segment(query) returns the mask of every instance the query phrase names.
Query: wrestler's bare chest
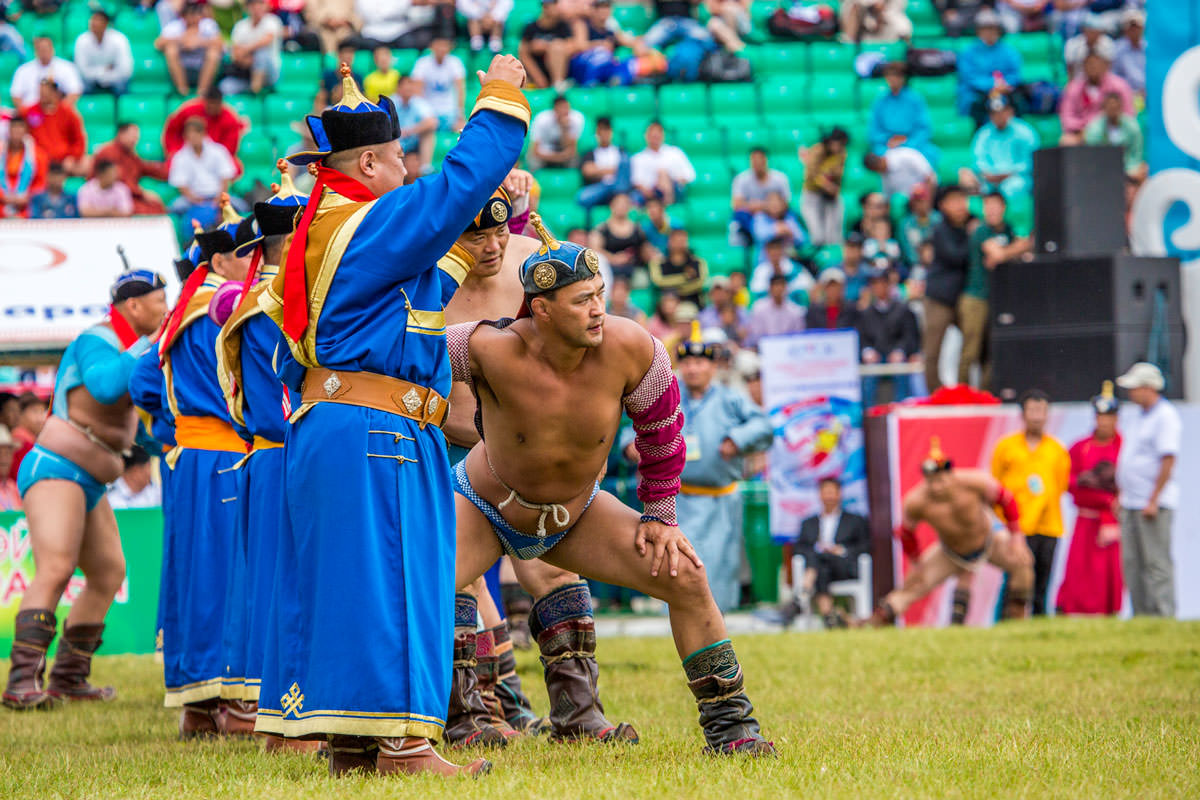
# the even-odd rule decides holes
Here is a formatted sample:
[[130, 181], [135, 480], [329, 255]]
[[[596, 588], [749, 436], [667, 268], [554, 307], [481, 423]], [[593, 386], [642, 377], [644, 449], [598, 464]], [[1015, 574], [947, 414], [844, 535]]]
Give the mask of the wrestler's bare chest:
[[922, 516], [937, 532], [942, 543], [956, 551], [962, 552], [980, 548], [986, 539], [988, 530], [988, 520], [984, 505], [978, 493], [965, 487], [956, 487], [945, 500], [926, 499]]

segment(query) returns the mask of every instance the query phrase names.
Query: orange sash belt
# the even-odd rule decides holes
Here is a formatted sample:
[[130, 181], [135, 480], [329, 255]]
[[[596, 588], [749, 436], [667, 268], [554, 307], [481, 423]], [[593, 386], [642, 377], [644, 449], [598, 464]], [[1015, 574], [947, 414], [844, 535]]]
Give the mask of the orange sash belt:
[[245, 453], [248, 449], [245, 441], [240, 438], [229, 423], [214, 417], [178, 416], [175, 420], [176, 443], [180, 447], [189, 449]]
[[281, 442], [273, 441], [257, 435], [253, 437], [252, 449], [256, 450], [281, 448], [285, 445]]
[[679, 490], [681, 494], [689, 495], [710, 496], [726, 496], [735, 493], [738, 489], [738, 483], [735, 482], [722, 487], [712, 487], [687, 484], [681, 484]]

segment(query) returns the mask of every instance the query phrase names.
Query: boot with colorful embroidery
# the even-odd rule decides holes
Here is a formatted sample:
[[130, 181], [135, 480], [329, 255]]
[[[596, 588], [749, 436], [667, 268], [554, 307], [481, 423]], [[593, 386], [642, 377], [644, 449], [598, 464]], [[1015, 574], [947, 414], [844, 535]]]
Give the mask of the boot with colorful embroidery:
[[446, 743], [453, 748], [469, 746], [502, 747], [508, 742], [506, 736], [492, 724], [492, 716], [479, 691], [477, 675], [477, 636], [476, 632], [477, 606], [475, 598], [465, 593], [458, 593], [455, 598], [455, 626], [453, 652], [451, 692], [444, 736]]
[[551, 738], [556, 741], [588, 739], [605, 742], [638, 742], [638, 735], [633, 726], [624, 722], [614, 725], [606, 719], [598, 694], [598, 667], [595, 657], [596, 640], [590, 593], [586, 582], [580, 581], [557, 588], [534, 603], [530, 618], [531, 629], [540, 649], [550, 707]]
[[499, 675], [494, 690], [495, 697], [501, 708], [501, 714], [510, 726], [527, 734], [536, 736], [548, 731], [551, 727], [548, 719], [536, 715], [533, 711], [530, 701], [523, 691], [521, 680], [516, 671], [517, 666], [513, 643], [510, 639], [508, 623], [503, 622], [491, 630], [495, 644], [495, 653], [497, 658]]
[[774, 746], [761, 735], [759, 724], [753, 716], [753, 706], [744, 691], [742, 672], [730, 641], [726, 639], [698, 650], [683, 661], [690, 688], [697, 700], [700, 713], [700, 722], [707, 744], [704, 751], [710, 755], [743, 753], [756, 756], [776, 754]]
[[490, 724], [507, 739], [523, 735], [506, 721], [501, 704], [494, 691], [499, 681], [499, 658], [495, 652], [494, 629], [477, 632], [476, 638], [476, 665], [475, 670], [478, 690], [484, 705], [489, 710]]
[[102, 642], [104, 624], [78, 624], [69, 626], [65, 625], [54, 664], [50, 672], [46, 690], [49, 694], [64, 700], [98, 700], [107, 701], [113, 699], [116, 693], [113, 687], [95, 687], [88, 682], [93, 655]]
[[17, 710], [46, 709], [53, 707], [59, 700], [43, 687], [47, 651], [56, 634], [56, 617], [51, 609], [28, 609], [17, 614], [11, 653], [11, 665], [6, 688], [2, 696], [4, 706]]

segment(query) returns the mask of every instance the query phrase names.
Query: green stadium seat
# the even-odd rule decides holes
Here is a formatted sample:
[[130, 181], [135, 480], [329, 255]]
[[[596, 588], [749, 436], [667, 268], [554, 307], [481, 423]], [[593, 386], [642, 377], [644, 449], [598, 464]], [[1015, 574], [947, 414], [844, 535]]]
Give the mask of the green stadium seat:
[[816, 122], [811, 122], [809, 117], [797, 117], [783, 120], [768, 118], [772, 126], [768, 132], [769, 141], [768, 148], [771, 157], [795, 158], [798, 147], [807, 145], [816, 140], [818, 135]]
[[644, 136], [645, 130], [650, 120], [650, 116], [626, 115], [622, 114], [613, 116], [612, 121], [615, 141], [622, 146], [632, 154], [644, 149]]
[[869, 191], [879, 191], [881, 186], [881, 179], [878, 174], [867, 169], [863, 166], [861, 160], [854, 160], [847, 163], [844, 173], [843, 184], [843, 190], [856, 195]]
[[[393, 50], [393, 66], [402, 74], [410, 74], [416, 61], [422, 53], [414, 49], [407, 49], [405, 50]], [[469, 69], [471, 62], [464, 58], [464, 64], [468, 66], [468, 75], [472, 77], [474, 73]], [[369, 71], [373, 70], [373, 65]]]
[[717, 247], [705, 250], [701, 254], [708, 265], [710, 276], [728, 275], [735, 271], [748, 269], [747, 263], [748, 251], [740, 248], [731, 248], [727, 244], [723, 247]]
[[737, 115], [741, 116], [754, 115], [759, 115], [761, 108], [759, 102], [758, 87], [753, 84], [725, 83], [727, 84], [714, 84], [709, 91], [710, 102], [713, 115], [718, 121], [723, 123], [728, 115]]
[[728, 162], [723, 160], [703, 165], [703, 172], [699, 167], [697, 180], [687, 188], [687, 195], [689, 203], [702, 201], [712, 198], [724, 199], [721, 202], [726, 202], [730, 195], [731, 173]]
[[695, 235], [708, 235], [717, 236], [727, 231], [731, 215], [731, 209], [728, 197], [712, 197], [710, 198], [690, 198], [687, 205], [688, 211], [688, 226], [689, 232]]
[[137, 154], [142, 158], [151, 161], [164, 161], [164, 154], [162, 144], [159, 137], [143, 135], [139, 139], [136, 149]]
[[609, 92], [604, 88], [574, 88], [567, 91], [566, 95], [572, 107], [582, 112], [589, 123], [593, 124], [598, 117], [612, 114]]
[[690, 125], [683, 128], [674, 128], [669, 141], [684, 150], [693, 161], [714, 156], [723, 157], [725, 150], [724, 130], [716, 127], [699, 127]]
[[675, 117], [692, 116], [707, 114], [709, 109], [708, 98], [708, 88], [706, 84], [697, 83], [693, 84], [666, 84], [658, 88], [658, 102], [659, 112], [666, 124], [675, 125]]
[[632, 86], [610, 89], [611, 108], [624, 116], [640, 116], [647, 122], [658, 113], [657, 99], [653, 87], [649, 86]]
[[540, 112], [551, 108], [554, 99], [557, 93], [551, 89], [532, 89], [525, 92], [526, 97], [530, 105], [532, 116], [536, 116]]
[[153, 44], [160, 32], [159, 19], [155, 13], [148, 13], [127, 9], [120, 12], [112, 26], [126, 35], [133, 47], [143, 43]]
[[808, 82], [776, 77], [765, 82], [761, 88], [761, 102], [769, 120], [776, 114], [792, 115], [809, 112], [809, 87]]
[[954, 75], [936, 78], [916, 78], [910, 84], [914, 90], [921, 94], [930, 108], [955, 108], [957, 89], [957, 79]]
[[[89, 152], [93, 151], [99, 146], [111, 141], [115, 136], [116, 130], [115, 125], [110, 123], [106, 124], [98, 124], [92, 125], [88, 125], [85, 131]], [[156, 130], [153, 135], [159, 135]]]
[[932, 23], [936, 25], [940, 25], [940, 20], [936, 9], [929, 0], [910, 0], [907, 5], [906, 14], [915, 25], [919, 23]]
[[269, 173], [274, 170], [277, 157], [274, 144], [267, 136], [244, 136], [238, 147], [238, 156], [243, 162], [246, 172], [268, 185], [274, 179]]
[[651, 26], [652, 18], [649, 10], [645, 5], [639, 4], [621, 5], [613, 7], [613, 16], [623, 29], [635, 34], [642, 34]]
[[118, 122], [130, 121], [136, 122], [145, 130], [161, 126], [165, 121], [168, 115], [168, 111], [165, 96], [159, 94], [155, 95], [141, 94], [127, 94], [118, 98], [116, 105], [117, 111], [116, 118]]
[[538, 170], [537, 179], [541, 189], [543, 202], [572, 202], [581, 185], [581, 176], [577, 169], [554, 168]]
[[286, 125], [292, 122], [302, 120], [307, 113], [311, 112], [313, 103], [312, 98], [308, 96], [286, 96], [278, 95], [270, 98], [266, 105], [267, 114], [266, 121], [272, 126]]
[[[752, 148], [759, 147], [769, 150], [771, 142], [770, 131], [759, 122], [744, 124], [730, 119], [726, 132], [726, 137], [728, 148], [728, 153], [736, 161], [742, 161]], [[727, 121], [721, 117], [722, 122]]]
[[853, 45], [835, 42], [828, 43], [814, 43], [809, 46], [808, 52], [812, 73], [829, 73], [853, 75], [853, 62], [856, 55], [856, 51]]
[[957, 116], [938, 119], [933, 126], [933, 142], [940, 146], [954, 146], [970, 142], [975, 132], [974, 122], [970, 118]]
[[153, 55], [140, 56], [135, 53], [134, 60], [134, 71], [131, 83], [141, 93], [160, 93], [165, 96], [173, 91], [166, 64], [157, 52], [152, 51]]
[[798, 43], [785, 44], [775, 43], [759, 47], [754, 53], [751, 64], [763, 74], [770, 75], [805, 74], [810, 70], [807, 49], [806, 45]]
[[957, 174], [960, 167], [971, 167], [974, 161], [972, 152], [968, 144], [960, 147], [947, 147], [943, 149], [937, 170], [939, 181], [943, 182], [955, 182], [958, 178]]
[[94, 125], [111, 125], [115, 124], [113, 97], [106, 94], [82, 95], [78, 100], [76, 106], [86, 129], [90, 129]]
[[265, 120], [262, 99], [256, 95], [246, 94], [230, 95], [224, 98], [224, 102], [233, 109], [236, 113], [250, 121], [252, 127], [263, 124]]
[[826, 112], [843, 112], [856, 109], [855, 94], [855, 78], [852, 74], [848, 78], [842, 77], [835, 78], [832, 74], [819, 81], [814, 82], [809, 94], [809, 102], [810, 108], [814, 113], [824, 116]]
[[539, 212], [549, 229], [556, 237], [565, 240], [572, 228], [586, 228], [586, 219], [583, 209], [572, 201], [566, 202], [561, 201], [539, 205]]
[[1062, 56], [1061, 43], [1057, 49], [1052, 50], [1055, 40], [1049, 33], [1041, 32], [1031, 32], [1007, 37], [1006, 41], [1020, 54], [1024, 65], [1039, 65], [1061, 60]]
[[913, 40], [917, 42], [923, 41], [927, 38], [941, 35], [944, 30], [939, 21], [924, 21], [914, 21], [913, 28]]
[[1049, 116], [1027, 116], [1022, 118], [1027, 122], [1038, 132], [1043, 147], [1055, 146], [1061, 137], [1061, 120], [1055, 115]]

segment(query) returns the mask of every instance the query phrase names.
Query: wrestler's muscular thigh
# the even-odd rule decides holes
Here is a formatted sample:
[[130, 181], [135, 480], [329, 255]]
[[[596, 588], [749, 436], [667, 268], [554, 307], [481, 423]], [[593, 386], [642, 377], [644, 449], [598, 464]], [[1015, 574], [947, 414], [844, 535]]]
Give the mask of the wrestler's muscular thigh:
[[564, 570], [607, 583], [628, 587], [665, 601], [669, 605], [672, 630], [678, 652], [682, 658], [709, 644], [726, 638], [724, 621], [711, 595], [705, 571], [683, 556], [679, 560], [677, 575], [672, 577], [668, 568], [661, 569], [657, 577], [651, 577], [652, 548], [648, 546], [644, 556], [635, 548], [635, 537], [640, 515], [607, 492], [601, 491], [567, 536], [542, 559]]
[[74, 482], [65, 480], [40, 480], [29, 487], [24, 498], [25, 512], [35, 564], [34, 579], [24, 595], [21, 605], [21, 609], [56, 608], [63, 592], [78, 563], [86, 516], [86, 502], [82, 488]]
[[126, 564], [115, 516], [106, 498], [101, 498], [100, 502], [87, 514], [85, 530], [79, 556], [79, 566], [86, 578], [85, 588], [73, 605], [68, 620], [69, 624], [85, 624], [102, 622], [126, 575]]
[[454, 496], [455, 508], [457, 545], [456, 556], [456, 588], [462, 591], [479, 579], [503, 553], [501, 546], [487, 518], [468, 500], [456, 492]]
[[1024, 543], [1014, 552], [1011, 542], [1011, 536], [1007, 530], [1001, 529], [995, 532], [993, 545], [988, 561], [1009, 574], [1009, 587], [1016, 589], [1032, 589], [1034, 582], [1033, 557], [1028, 545]]
[[926, 595], [948, 578], [958, 572], [958, 568], [944, 553], [940, 543], [930, 546], [918, 563], [905, 579], [902, 586], [888, 595], [886, 599], [888, 603], [898, 617], [915, 602]]
[[[535, 598], [540, 598], [560, 587], [579, 580], [579, 574], [565, 570], [542, 559], [521, 560], [513, 558], [513, 570], [518, 581], [524, 590]], [[571, 533], [565, 538], [570, 538]]]

